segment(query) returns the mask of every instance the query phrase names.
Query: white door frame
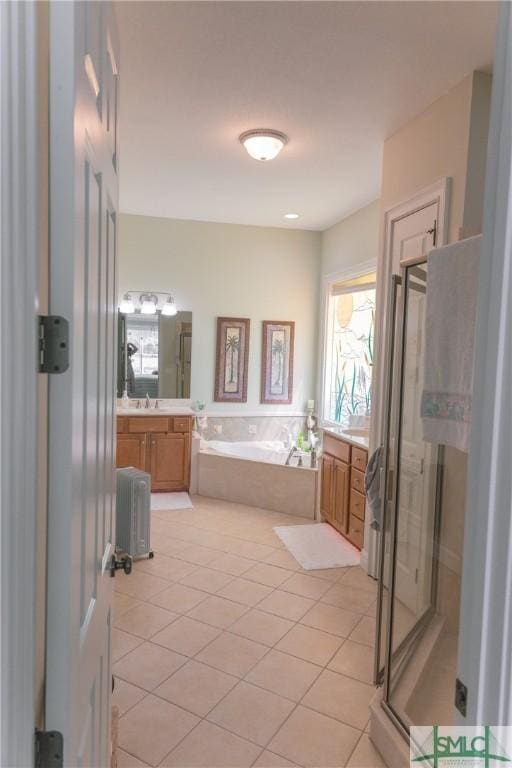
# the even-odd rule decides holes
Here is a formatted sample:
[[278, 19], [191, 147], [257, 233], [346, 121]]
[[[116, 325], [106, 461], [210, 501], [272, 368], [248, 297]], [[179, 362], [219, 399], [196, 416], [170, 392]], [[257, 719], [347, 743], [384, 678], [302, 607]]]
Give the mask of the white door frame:
[[[449, 227], [451, 181], [450, 177], [444, 177], [419, 191], [412, 197], [385, 210], [383, 216], [382, 244], [377, 269], [377, 281], [376, 314], [377, 318], [375, 346], [374, 397], [371, 418], [370, 453], [383, 443], [385, 431], [385, 415], [386, 407], [385, 396], [389, 362], [389, 350], [385, 348], [388, 335], [389, 295], [390, 279], [393, 272], [392, 257], [392, 238], [395, 222], [433, 203], [438, 203], [439, 217], [437, 224], [437, 244], [442, 245], [447, 243]], [[365, 542], [367, 569], [370, 575], [377, 577], [378, 567], [378, 534], [370, 528], [369, 515], [365, 527]]]
[[0, 564], [0, 765], [12, 768], [24, 768], [34, 764], [34, 730], [35, 724], [34, 681], [35, 629], [34, 625], [35, 579], [37, 392], [37, 189], [37, 3], [1, 3], [0, 8], [0, 163], [1, 171], [0, 268], [1, 272], [0, 327], [3, 359], [10, 364], [0, 366], [1, 428], [0, 459], [1, 496]]
[[512, 487], [511, 478], [512, 454], [512, 409], [510, 395], [512, 391], [512, 176], [512, 5], [501, 2], [494, 67], [483, 225], [482, 256], [480, 265], [473, 396], [473, 408], [468, 475], [468, 502], [465, 519], [458, 676], [468, 689], [466, 719], [456, 711], [458, 724], [512, 725]]

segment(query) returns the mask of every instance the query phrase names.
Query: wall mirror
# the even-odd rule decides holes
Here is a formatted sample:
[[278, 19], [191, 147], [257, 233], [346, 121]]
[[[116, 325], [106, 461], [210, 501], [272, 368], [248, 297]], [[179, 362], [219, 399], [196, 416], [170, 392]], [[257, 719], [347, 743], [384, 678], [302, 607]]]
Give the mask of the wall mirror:
[[158, 311], [153, 314], [145, 314], [138, 312], [127, 314], [119, 313], [118, 385], [117, 390], [118, 397], [122, 397], [125, 388], [130, 398], [144, 398], [147, 394], [151, 398], [190, 398], [191, 368], [192, 312], [178, 311], [174, 316], [167, 316]]

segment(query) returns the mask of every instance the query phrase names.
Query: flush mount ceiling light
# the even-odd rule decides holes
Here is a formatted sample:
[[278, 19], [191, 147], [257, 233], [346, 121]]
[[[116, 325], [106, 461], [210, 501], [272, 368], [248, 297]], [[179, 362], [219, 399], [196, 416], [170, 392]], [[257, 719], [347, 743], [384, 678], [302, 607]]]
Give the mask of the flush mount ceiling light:
[[240, 135], [239, 139], [250, 156], [255, 159], [261, 161], [268, 161], [276, 158], [288, 141], [287, 137], [283, 132], [267, 129], [257, 129], [244, 132]]
[[157, 309], [158, 299], [156, 295], [152, 293], [144, 293], [140, 295], [141, 309], [141, 313], [148, 315], [155, 314]]
[[134, 313], [135, 309], [133, 300], [130, 293], [125, 293], [121, 302], [119, 306], [119, 311], [124, 314], [130, 314]]
[[295, 213], [288, 213], [284, 215], [284, 218], [289, 219], [297, 219], [299, 218], [299, 214]]
[[161, 311], [162, 315], [167, 316], [175, 316], [177, 313], [177, 308], [173, 296], [168, 296], [167, 300], [163, 306]]

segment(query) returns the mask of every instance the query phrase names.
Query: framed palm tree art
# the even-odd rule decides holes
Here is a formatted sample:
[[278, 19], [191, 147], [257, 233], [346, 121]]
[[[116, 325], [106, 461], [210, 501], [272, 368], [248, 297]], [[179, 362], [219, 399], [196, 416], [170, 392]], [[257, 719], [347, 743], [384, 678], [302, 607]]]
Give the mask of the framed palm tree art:
[[214, 402], [234, 402], [238, 403], [247, 401], [247, 387], [250, 320], [243, 318], [236, 318], [218, 317], [217, 323], [216, 371], [215, 376]]
[[293, 363], [294, 341], [294, 329], [295, 323], [291, 321], [263, 321], [262, 356], [261, 389], [261, 403], [272, 404], [291, 404], [293, 396]]

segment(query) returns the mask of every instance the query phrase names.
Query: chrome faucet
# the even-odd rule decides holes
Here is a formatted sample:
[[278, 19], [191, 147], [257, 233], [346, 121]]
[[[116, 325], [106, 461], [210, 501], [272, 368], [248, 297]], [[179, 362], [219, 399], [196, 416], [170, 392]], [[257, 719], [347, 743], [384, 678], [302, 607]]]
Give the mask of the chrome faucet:
[[290, 466], [290, 463], [293, 456], [296, 452], [297, 448], [296, 444], [292, 444], [291, 448], [287, 457], [285, 464], [286, 466]]
[[148, 393], [146, 393], [145, 402], [145, 408], [148, 409], [151, 407], [150, 398]]

